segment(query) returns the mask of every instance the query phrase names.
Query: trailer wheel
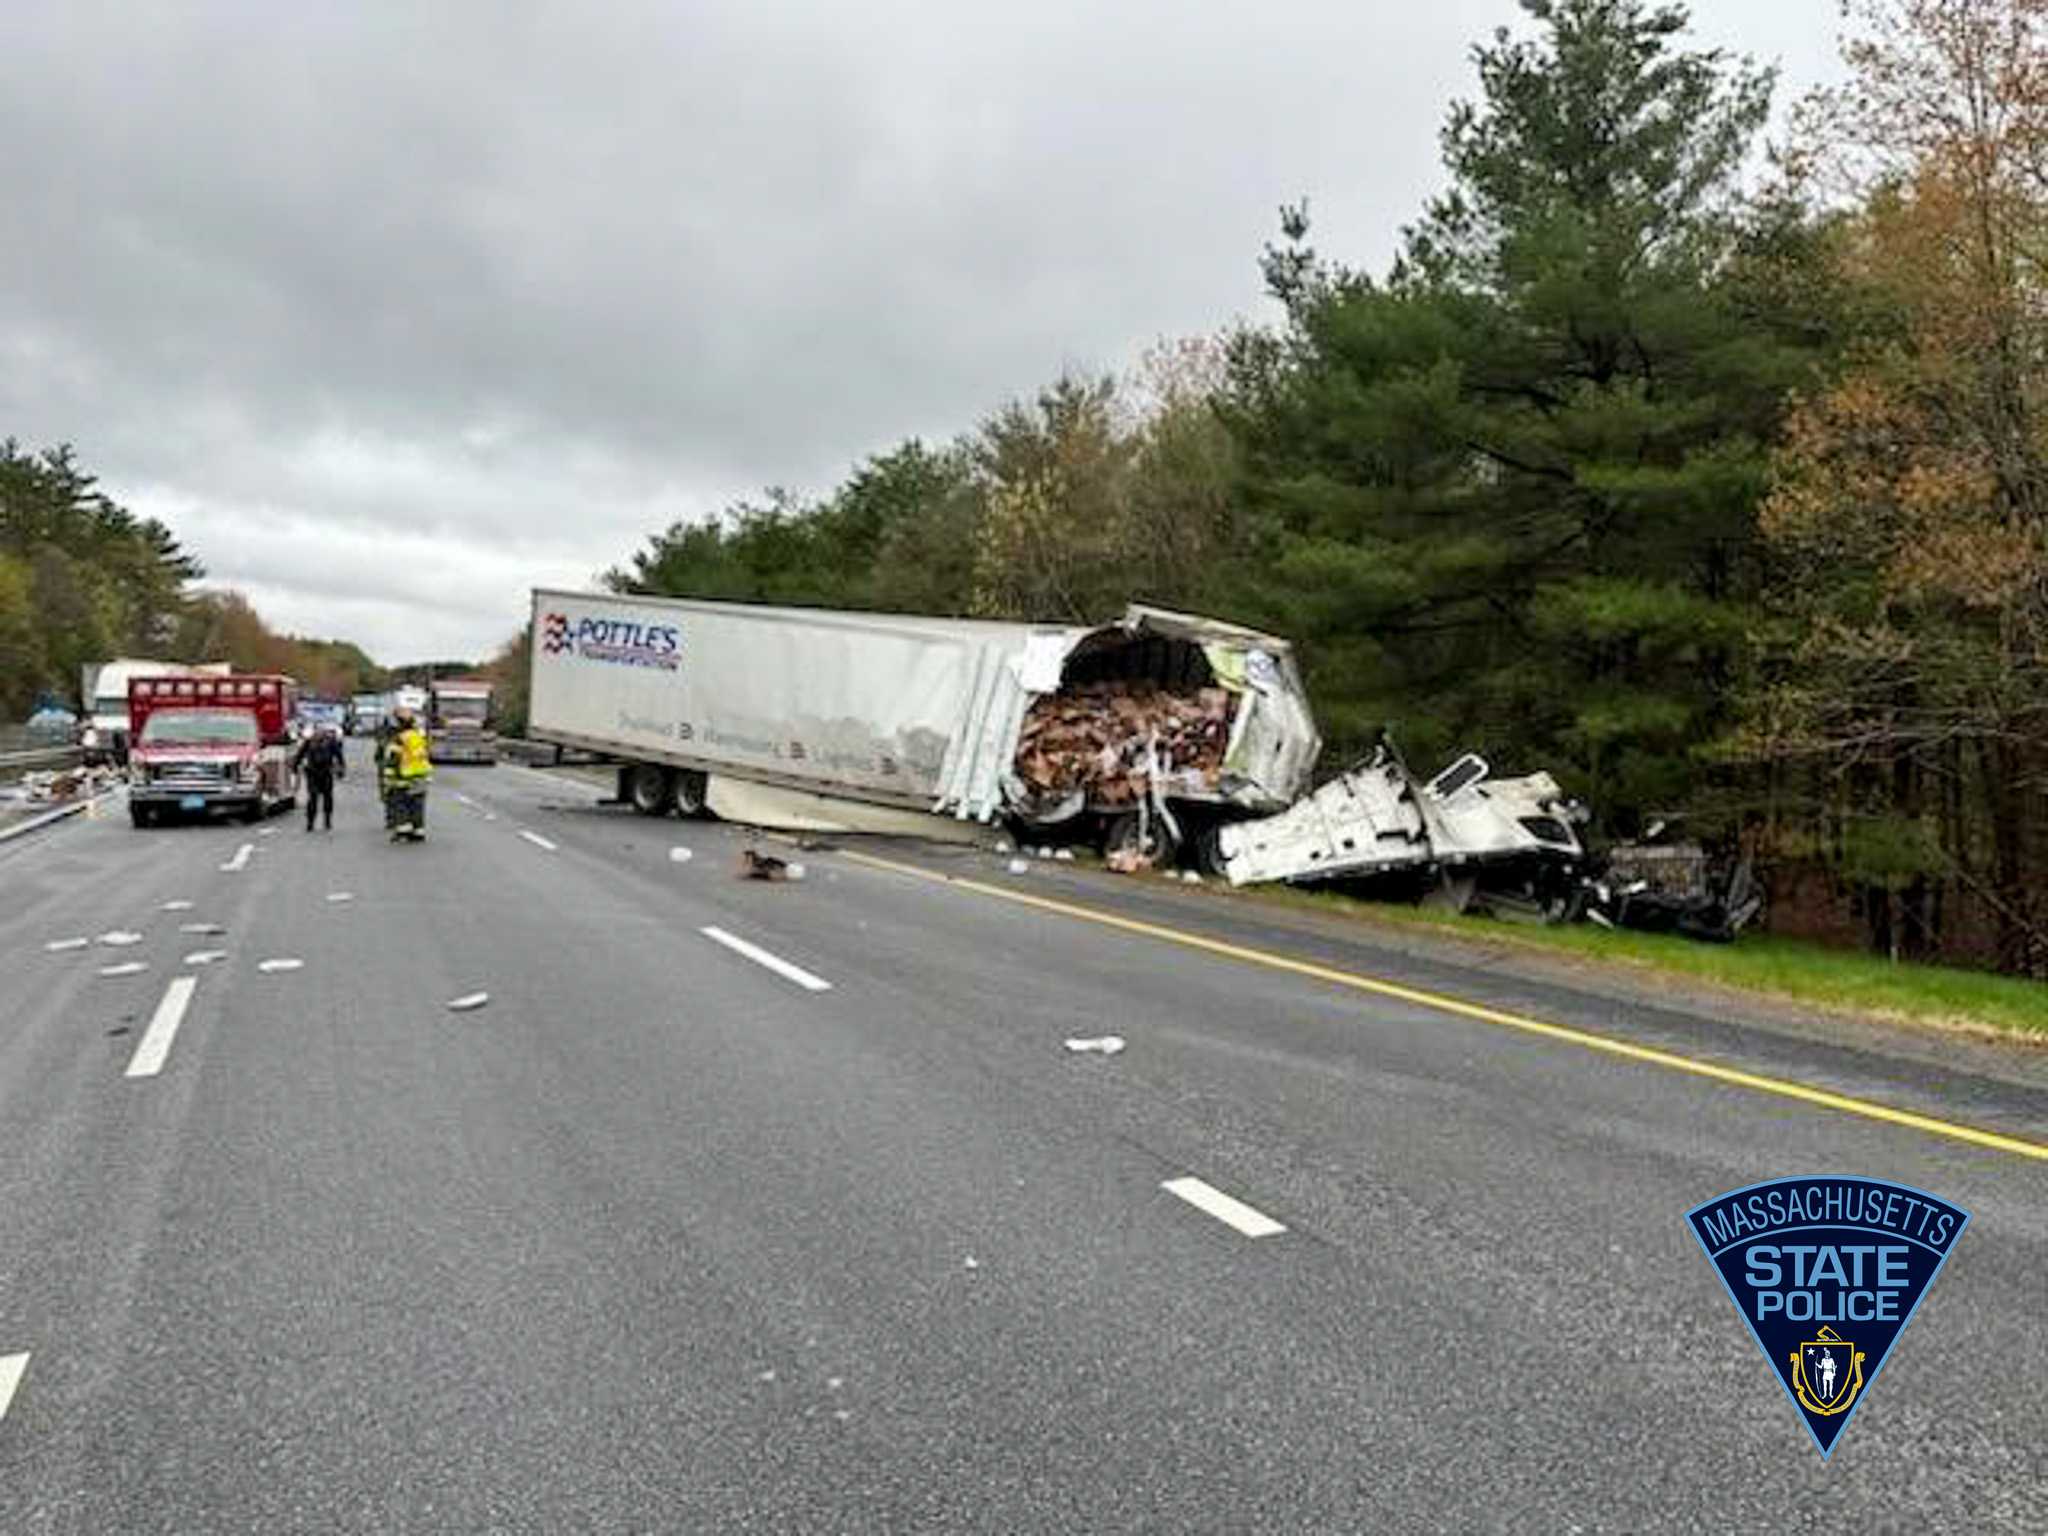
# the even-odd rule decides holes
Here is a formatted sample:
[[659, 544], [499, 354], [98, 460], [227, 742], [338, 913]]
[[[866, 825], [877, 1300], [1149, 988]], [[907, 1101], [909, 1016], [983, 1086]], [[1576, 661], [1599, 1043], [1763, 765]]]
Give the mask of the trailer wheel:
[[1134, 811], [1110, 817], [1104, 826], [1103, 853], [1105, 859], [1121, 852], [1144, 854], [1154, 868], [1166, 868], [1173, 864], [1179, 846], [1158, 817], [1147, 817], [1142, 838], [1139, 817]]
[[707, 814], [708, 774], [698, 770], [680, 769], [673, 775], [675, 808], [678, 814], [687, 818], [701, 818]]
[[132, 803], [129, 806], [133, 827], [144, 828], [154, 825], [156, 820], [155, 807]]
[[635, 764], [624, 771], [624, 798], [642, 815], [653, 817], [666, 816], [676, 807], [677, 787], [674, 771], [654, 764]]

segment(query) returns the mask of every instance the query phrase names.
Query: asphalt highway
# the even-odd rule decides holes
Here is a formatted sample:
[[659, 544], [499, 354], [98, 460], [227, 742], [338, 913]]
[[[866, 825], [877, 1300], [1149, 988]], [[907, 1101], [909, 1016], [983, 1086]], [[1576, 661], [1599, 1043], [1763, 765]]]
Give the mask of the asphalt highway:
[[[1392, 946], [1190, 891], [954, 848], [764, 849], [804, 866], [799, 881], [740, 880], [740, 828], [632, 817], [568, 777], [512, 766], [439, 772], [423, 846], [388, 845], [362, 775], [343, 784], [335, 832], [306, 834], [299, 819], [135, 831], [121, 814], [79, 818], [0, 845], [0, 1532], [1141, 1531], [2048, 1531], [2048, 1163], [1997, 1143], [2048, 1144], [2048, 1083], [2038, 1057], [2005, 1048], [1776, 1027], [1672, 994], [1649, 1002]], [[1829, 1462], [1821, 1461], [1685, 1224], [1687, 1209], [1738, 1185], [1806, 1172], [1866, 1174], [1928, 1189], [1974, 1213], [1971, 1227]], [[1444, 998], [1875, 1107], [1869, 1114], [1443, 1008]], [[1066, 1040], [1111, 1035], [1121, 1054], [1070, 1052]]]

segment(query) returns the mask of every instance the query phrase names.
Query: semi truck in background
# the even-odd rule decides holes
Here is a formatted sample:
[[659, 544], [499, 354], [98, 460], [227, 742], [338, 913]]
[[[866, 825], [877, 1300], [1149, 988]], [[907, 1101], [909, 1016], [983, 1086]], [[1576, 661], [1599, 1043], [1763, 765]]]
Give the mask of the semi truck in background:
[[221, 672], [203, 675], [138, 677], [129, 682], [130, 815], [135, 827], [150, 827], [176, 815], [204, 816], [221, 811], [253, 820], [293, 803], [295, 790], [289, 730], [299, 704], [292, 679], [276, 675], [237, 675]]
[[491, 724], [491, 683], [485, 678], [436, 679], [428, 685], [427, 724], [430, 760], [437, 763], [495, 765], [498, 755], [497, 738]]
[[725, 779], [978, 822], [1005, 820], [1064, 841], [1095, 841], [1113, 854], [1157, 863], [1229, 819], [1278, 811], [1305, 789], [1321, 745], [1289, 644], [1282, 639], [1218, 621], [1133, 605], [1118, 621], [1098, 626], [971, 620], [544, 590], [533, 592], [529, 736], [617, 761], [620, 798], [647, 814], [703, 812]]
[[388, 697], [382, 693], [360, 692], [350, 697], [347, 730], [350, 735], [374, 735], [383, 724], [389, 705]]
[[131, 738], [130, 685], [136, 679], [223, 676], [232, 671], [229, 662], [190, 664], [148, 659], [118, 658], [106, 662], [86, 664], [81, 670], [81, 716], [78, 742], [86, 766], [126, 766]]

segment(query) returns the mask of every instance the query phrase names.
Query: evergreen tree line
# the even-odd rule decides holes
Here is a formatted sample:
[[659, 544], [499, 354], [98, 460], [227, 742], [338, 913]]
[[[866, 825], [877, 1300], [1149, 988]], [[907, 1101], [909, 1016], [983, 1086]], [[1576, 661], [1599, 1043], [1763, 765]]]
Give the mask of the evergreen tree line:
[[1336, 767], [1390, 729], [1417, 762], [1475, 747], [1507, 769], [1547, 767], [1593, 804], [1610, 836], [1678, 812], [1699, 834], [1824, 874], [1871, 943], [1900, 955], [1972, 954], [2012, 971], [2048, 974], [2045, 648], [2048, 644], [2048, 444], [2040, 398], [2048, 341], [2039, 234], [2048, 222], [2048, 0], [1850, 0], [1847, 85], [1796, 104], [1786, 148], [1765, 152], [1775, 73], [1692, 41], [1685, 7], [1639, 0], [1522, 0], [1528, 23], [1476, 45], [1477, 97], [1450, 108], [1441, 136], [1447, 190], [1417, 213], [1387, 271], [1359, 271], [1317, 251], [1306, 206], [1287, 208], [1260, 265], [1280, 319], [1161, 351], [1129, 378], [1065, 376], [947, 445], [911, 441], [870, 458], [822, 498], [777, 491], [659, 534], [608, 579], [617, 590], [972, 615], [1098, 621], [1135, 597], [1271, 627], [1297, 641]]
[[44, 700], [79, 708], [82, 667], [121, 656], [192, 661], [228, 660], [241, 670], [286, 672], [316, 691], [336, 695], [382, 685], [382, 673], [359, 648], [347, 642], [310, 640], [274, 633], [239, 593], [191, 591], [204, 569], [160, 521], [135, 515], [101, 491], [67, 445], [32, 453], [10, 438], [0, 443], [0, 721], [20, 721]]

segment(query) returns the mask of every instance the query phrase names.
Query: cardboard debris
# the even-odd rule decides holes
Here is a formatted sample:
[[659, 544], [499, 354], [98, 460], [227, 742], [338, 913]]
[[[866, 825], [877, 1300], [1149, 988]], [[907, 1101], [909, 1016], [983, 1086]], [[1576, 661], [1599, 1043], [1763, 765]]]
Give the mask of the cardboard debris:
[[776, 856], [763, 854], [752, 848], [745, 848], [741, 852], [738, 874], [741, 878], [768, 881], [777, 881], [789, 878], [791, 866], [784, 860]]
[[1136, 806], [1160, 782], [1158, 787], [1209, 792], [1219, 787], [1235, 706], [1232, 693], [1217, 686], [1179, 694], [1145, 684], [1105, 682], [1080, 685], [1036, 699], [1025, 716], [1015, 760], [1016, 773], [1032, 790], [1049, 799], [1082, 791], [1090, 805], [1102, 809]]
[[107, 768], [95, 767], [53, 771], [40, 771], [23, 774], [20, 785], [21, 799], [32, 804], [64, 804], [83, 797], [95, 797], [111, 790], [120, 780], [119, 771]]

